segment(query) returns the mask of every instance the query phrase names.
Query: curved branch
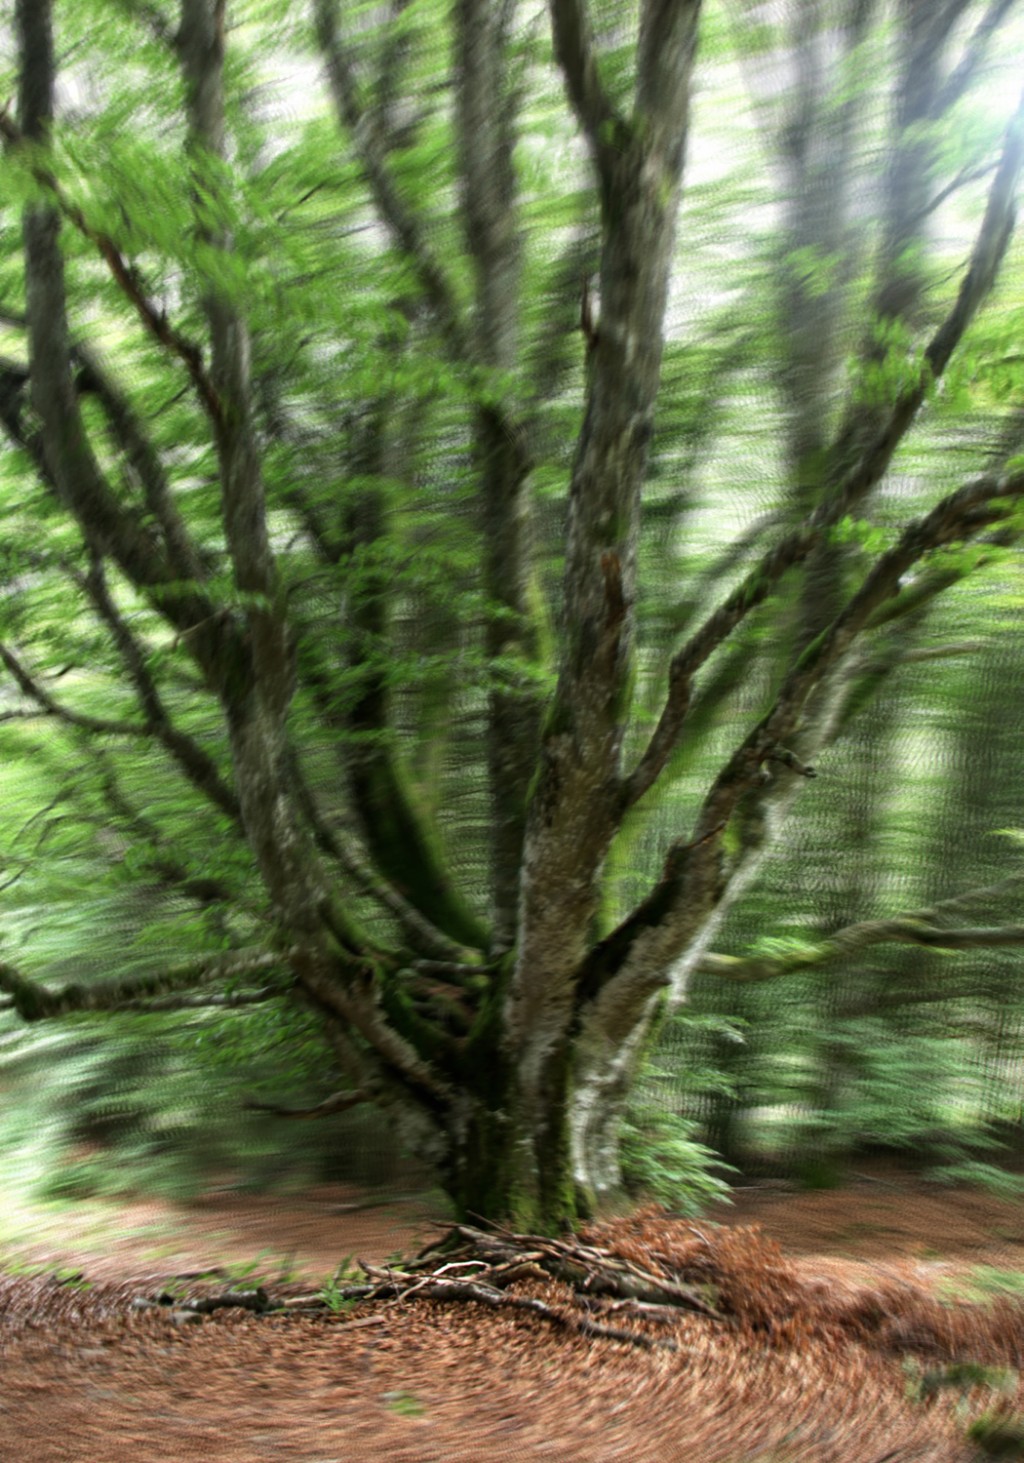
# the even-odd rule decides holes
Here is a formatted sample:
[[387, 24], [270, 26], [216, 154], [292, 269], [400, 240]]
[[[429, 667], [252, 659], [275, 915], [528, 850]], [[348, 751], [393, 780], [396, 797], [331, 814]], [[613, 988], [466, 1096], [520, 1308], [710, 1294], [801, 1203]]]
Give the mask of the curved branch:
[[[129, 580], [183, 636], [187, 636], [190, 651], [208, 680], [218, 687], [230, 676], [237, 678], [248, 654], [229, 610], [217, 606], [193, 583], [183, 581], [153, 529], [120, 503], [103, 474], [85, 429], [72, 373], [72, 354], [68, 340], [63, 260], [59, 243], [59, 218], [53, 209], [33, 204], [24, 214], [26, 288], [28, 297], [30, 384], [41, 427], [28, 426], [23, 417], [24, 369], [13, 364], [2, 371], [0, 419], [11, 438], [30, 453], [44, 481], [77, 521], [87, 544], [95, 553], [112, 557]], [[39, 106], [38, 91], [53, 87], [52, 68], [45, 84], [37, 76], [32, 83], [33, 106]], [[46, 6], [28, 7], [32, 28], [46, 18]], [[49, 114], [44, 105], [43, 114], [33, 120], [34, 130], [44, 136]], [[47, 51], [31, 28], [25, 42]]]
[[148, 729], [143, 725], [119, 720], [99, 718], [80, 713], [61, 705], [32, 677], [9, 648], [0, 643], [0, 660], [4, 664], [23, 693], [37, 703], [44, 713], [72, 726], [97, 734], [127, 736], [145, 736]]
[[1024, 925], [943, 927], [935, 922], [941, 915], [957, 908], [1018, 889], [1024, 882], [1024, 873], [1010, 877], [996, 885], [968, 891], [927, 908], [888, 918], [853, 923], [814, 943], [775, 957], [733, 957], [717, 953], [706, 953], [695, 967], [704, 973], [739, 982], [761, 982], [800, 970], [818, 967], [881, 943], [906, 943], [953, 950], [977, 948], [1000, 948], [1024, 944]]
[[896, 546], [878, 560], [861, 588], [830, 627], [810, 644], [784, 682], [772, 709], [755, 726], [722, 769], [704, 800], [691, 842], [673, 842], [666, 855], [660, 880], [625, 920], [595, 948], [581, 968], [577, 986], [578, 1002], [603, 996], [610, 1009], [629, 1005], [637, 991], [645, 1000], [672, 981], [671, 965], [712, 915], [735, 880], [745, 856], [727, 872], [723, 864], [722, 837], [742, 798], [762, 784], [764, 762], [785, 755], [783, 744], [799, 729], [808, 698], [849, 650], [879, 604], [896, 591], [901, 574], [921, 556], [937, 546], [972, 533], [1008, 510], [991, 502], [998, 497], [1024, 497], [1024, 472], [1003, 478], [987, 475], [948, 496], [923, 518], [909, 524]]
[[107, 623], [138, 693], [145, 719], [140, 723], [91, 716], [62, 705], [26, 670], [17, 657], [7, 646], [0, 644], [0, 658], [24, 694], [34, 700], [44, 713], [68, 725], [93, 734], [153, 738], [161, 743], [191, 784], [236, 822], [240, 822], [240, 809], [237, 797], [221, 777], [214, 762], [195, 740], [174, 726], [145, 663], [144, 651], [114, 604], [106, 585], [100, 560], [96, 559], [88, 575], [69, 569], [72, 578], [89, 597], [103, 620]]
[[946, 497], [923, 517], [908, 524], [897, 543], [877, 560], [861, 587], [830, 627], [811, 643], [786, 678], [770, 711], [754, 728], [720, 774], [705, 801], [697, 824], [699, 836], [722, 824], [732, 815], [740, 796], [757, 782], [762, 764], [797, 728], [806, 698], [823, 677], [842, 658], [882, 604], [898, 590], [900, 578], [920, 559], [939, 546], [964, 538], [1006, 518], [1011, 510], [993, 500], [1024, 497], [1024, 471], [1002, 477], [986, 474]]
[[144, 649], [118, 609], [108, 589], [101, 559], [95, 556], [89, 574], [74, 573], [75, 580], [90, 598], [100, 617], [108, 626], [138, 696], [145, 718], [145, 730], [159, 741], [191, 784], [237, 823], [242, 820], [238, 797], [221, 776], [214, 761], [196, 740], [176, 727], [164, 704], [147, 664]]
[[941, 376], [948, 362], [981, 305], [992, 290], [1014, 230], [1016, 196], [1024, 149], [1024, 92], [1007, 130], [1001, 157], [989, 194], [979, 234], [953, 309], [935, 334], [924, 354], [926, 370], [922, 384], [924, 389]]
[[586, 0], [550, 0], [550, 7], [555, 57], [564, 75], [570, 100], [595, 155], [600, 155], [610, 140], [610, 135], [619, 131], [624, 125], [601, 84], [595, 53], [595, 47]]
[[1010, 126], [975, 246], [955, 303], [926, 348], [918, 379], [900, 394], [880, 432], [852, 468], [845, 472], [808, 520], [769, 551], [670, 662], [668, 694], [657, 726], [637, 766], [623, 784], [623, 808], [632, 807], [660, 776], [680, 736], [690, 704], [693, 676], [753, 609], [765, 601], [785, 572], [804, 560], [828, 531], [865, 498], [885, 474], [896, 450], [912, 424], [934, 381], [940, 377], [964, 334], [993, 287], [1014, 229], [1016, 191], [1024, 148], [1024, 98]]
[[943, 116], [965, 93], [986, 56], [991, 42], [996, 32], [1018, 0], [991, 0], [988, 9], [965, 44], [962, 58], [940, 90], [935, 100], [931, 114], [935, 119]]

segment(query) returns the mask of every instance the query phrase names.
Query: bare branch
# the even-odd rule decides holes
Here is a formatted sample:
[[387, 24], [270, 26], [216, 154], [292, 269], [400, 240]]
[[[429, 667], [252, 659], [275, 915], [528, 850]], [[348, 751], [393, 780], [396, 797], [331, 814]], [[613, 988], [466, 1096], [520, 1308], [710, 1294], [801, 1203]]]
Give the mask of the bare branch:
[[612, 135], [623, 129], [624, 123], [606, 95], [599, 76], [593, 35], [587, 10], [587, 0], [550, 0], [550, 7], [555, 55], [565, 77], [568, 94], [581, 125], [596, 156], [606, 148]]
[[908, 665], [955, 658], [981, 653], [986, 647], [985, 641], [976, 640], [972, 641], [951, 642], [946, 644], [898, 651], [892, 659], [893, 669], [897, 665]]
[[991, 0], [989, 7], [965, 45], [962, 58], [938, 93], [932, 111], [933, 117], [941, 117], [963, 96], [985, 58], [994, 35], [1015, 4], [1017, 0]]
[[25, 977], [11, 965], [0, 962], [0, 989], [11, 997], [14, 1009], [23, 1020], [30, 1022], [81, 1012], [114, 1011], [127, 1005], [222, 981], [232, 980], [259, 972], [286, 967], [294, 954], [293, 950], [278, 952], [257, 951], [237, 952], [215, 959], [201, 958], [157, 972], [150, 972], [90, 983], [70, 983], [57, 991]]
[[412, 968], [416, 973], [428, 976], [446, 977], [459, 985], [471, 985], [478, 981], [482, 975], [490, 973], [489, 967], [452, 960], [419, 959], [412, 962]]
[[283, 990], [278, 986], [265, 986], [260, 989], [204, 995], [170, 995], [149, 1000], [128, 1001], [121, 1004], [117, 1009], [143, 1013], [211, 1008], [232, 1009], [258, 1004], [281, 998]]
[[36, 702], [45, 713], [65, 723], [97, 734], [127, 736], [145, 736], [148, 730], [144, 725], [119, 720], [99, 718], [80, 713], [61, 705], [33, 678], [7, 646], [0, 644], [0, 658], [24, 694]]
[[808, 779], [814, 779], [817, 775], [816, 769], [812, 766], [804, 763], [791, 751], [777, 744], [766, 756], [765, 760], [777, 762], [795, 773]]
[[961, 188], [994, 172], [998, 164], [993, 162], [973, 167], [965, 167], [922, 208], [918, 213], [908, 220], [908, 224], [916, 224], [932, 214], [950, 197]]
[[264, 1112], [280, 1117], [289, 1119], [312, 1120], [346, 1111], [356, 1106], [374, 1100], [374, 1095], [369, 1091], [361, 1090], [336, 1092], [312, 1108], [294, 1109], [254, 1100], [246, 1100], [243, 1105], [246, 1110]]
[[936, 333], [925, 352], [926, 375], [922, 382], [922, 390], [940, 377], [969, 325], [994, 285], [1014, 229], [1016, 195], [1024, 149], [1024, 94], [1022, 94], [1008, 128], [1002, 154], [989, 195], [979, 234], [953, 309]]

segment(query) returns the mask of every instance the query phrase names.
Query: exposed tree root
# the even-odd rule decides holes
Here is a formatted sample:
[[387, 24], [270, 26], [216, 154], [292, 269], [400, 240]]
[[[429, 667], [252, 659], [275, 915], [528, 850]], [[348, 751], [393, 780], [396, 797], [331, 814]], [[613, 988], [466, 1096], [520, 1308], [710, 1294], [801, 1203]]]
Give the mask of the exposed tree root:
[[[443, 1235], [408, 1262], [382, 1266], [359, 1261], [364, 1280], [346, 1283], [341, 1279], [317, 1292], [273, 1300], [264, 1287], [185, 1299], [163, 1292], [158, 1298], [137, 1300], [137, 1307], [166, 1306], [176, 1323], [198, 1319], [224, 1307], [242, 1307], [256, 1314], [344, 1312], [355, 1303], [384, 1300], [402, 1304], [419, 1298], [442, 1303], [463, 1302], [527, 1312], [556, 1327], [583, 1335], [647, 1349], [677, 1350], [674, 1339], [625, 1325], [609, 1324], [602, 1316], [659, 1327], [677, 1322], [681, 1310], [696, 1312], [720, 1322], [728, 1319], [696, 1288], [574, 1237], [556, 1239], [501, 1230], [489, 1233], [467, 1224], [445, 1225]], [[570, 1287], [575, 1296], [564, 1306], [510, 1289], [516, 1282], [553, 1280]]]
[[[712, 1306], [699, 1287], [684, 1285], [674, 1278], [654, 1273], [634, 1261], [627, 1260], [608, 1248], [585, 1243], [577, 1237], [555, 1238], [515, 1233], [497, 1228], [491, 1233], [466, 1225], [448, 1226], [445, 1237], [421, 1252], [420, 1260], [443, 1248], [449, 1257], [458, 1256], [466, 1262], [483, 1264], [490, 1275], [499, 1276], [525, 1266], [564, 1282], [584, 1296], [605, 1297], [651, 1306], [679, 1307], [721, 1320], [726, 1318]], [[456, 1238], [463, 1242], [455, 1247]]]

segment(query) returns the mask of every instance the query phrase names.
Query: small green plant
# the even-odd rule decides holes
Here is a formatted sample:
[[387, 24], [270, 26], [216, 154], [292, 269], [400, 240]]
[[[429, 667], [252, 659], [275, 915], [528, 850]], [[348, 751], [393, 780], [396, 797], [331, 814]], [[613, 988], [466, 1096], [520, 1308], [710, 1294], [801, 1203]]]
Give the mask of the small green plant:
[[696, 1216], [711, 1203], [728, 1199], [729, 1185], [715, 1170], [734, 1172], [731, 1166], [718, 1159], [713, 1151], [694, 1139], [695, 1124], [652, 1103], [635, 1105], [628, 1113], [621, 1132], [621, 1159], [624, 1184], [631, 1194], [645, 1195], [673, 1211], [686, 1216]]
[[1017, 1373], [1012, 1369], [985, 1365], [974, 1361], [961, 1361], [923, 1370], [917, 1360], [904, 1361], [904, 1371], [907, 1378], [907, 1394], [915, 1401], [926, 1402], [945, 1390], [958, 1392], [961, 1402], [973, 1388], [982, 1387], [1005, 1393], [1013, 1392], [1017, 1383]]
[[250, 1261], [227, 1263], [208, 1273], [227, 1278], [231, 1284], [237, 1286], [260, 1279], [265, 1279], [276, 1266], [276, 1282], [283, 1284], [294, 1278], [293, 1257], [284, 1261], [271, 1250], [262, 1250]]
[[341, 1287], [334, 1280], [330, 1280], [315, 1294], [333, 1315], [341, 1315], [349, 1313], [357, 1303], [355, 1299], [343, 1295]]
[[399, 1415], [412, 1417], [421, 1416], [424, 1412], [424, 1406], [414, 1394], [403, 1391], [385, 1392], [382, 1397], [390, 1411]]
[[1007, 1459], [1024, 1459], [1024, 1415], [1001, 1412], [988, 1412], [973, 1421], [967, 1429], [967, 1435], [983, 1456]]
[[85, 1279], [82, 1272], [72, 1267], [61, 1267], [51, 1273], [55, 1283], [65, 1288], [83, 1292], [92, 1289], [92, 1283]]
[[355, 1298], [346, 1297], [343, 1292], [347, 1286], [358, 1283], [361, 1277], [352, 1264], [353, 1257], [351, 1253], [342, 1258], [332, 1275], [316, 1294], [326, 1307], [335, 1315], [344, 1314], [352, 1310], [357, 1303]]
[[258, 1274], [262, 1273], [264, 1267], [262, 1263], [264, 1259], [270, 1252], [261, 1250], [253, 1260], [246, 1262], [236, 1262], [224, 1268], [231, 1280], [235, 1282], [239, 1282], [253, 1278]]

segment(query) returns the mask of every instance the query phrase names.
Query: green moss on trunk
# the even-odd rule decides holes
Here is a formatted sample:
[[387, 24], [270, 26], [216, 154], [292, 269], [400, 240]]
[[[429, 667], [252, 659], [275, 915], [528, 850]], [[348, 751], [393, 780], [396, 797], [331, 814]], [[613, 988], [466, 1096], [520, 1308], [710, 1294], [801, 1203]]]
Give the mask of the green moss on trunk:
[[505, 983], [499, 978], [479, 1017], [476, 1029], [463, 1051], [463, 1084], [472, 1094], [453, 1129], [446, 1186], [462, 1216], [484, 1218], [525, 1230], [554, 1233], [573, 1225], [584, 1210], [573, 1179], [569, 1127], [571, 1065], [568, 1043], [548, 1063], [539, 1109], [527, 1115], [518, 1093], [514, 1068], [502, 1053], [497, 1037]]
[[415, 807], [412, 793], [387, 747], [372, 747], [361, 751], [353, 760], [351, 787], [366, 840], [381, 871], [416, 909], [449, 937], [473, 949], [487, 949], [489, 940], [485, 923], [475, 917], [447, 875], [436, 843], [426, 829], [427, 818]]

